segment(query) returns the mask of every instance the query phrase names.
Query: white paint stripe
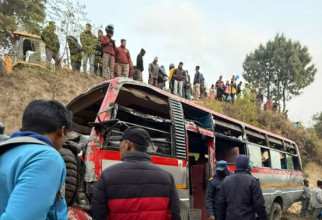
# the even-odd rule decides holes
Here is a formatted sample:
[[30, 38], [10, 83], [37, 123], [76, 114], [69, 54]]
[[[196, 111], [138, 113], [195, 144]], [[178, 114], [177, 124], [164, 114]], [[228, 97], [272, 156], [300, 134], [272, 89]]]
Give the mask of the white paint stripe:
[[273, 193], [263, 193], [263, 195], [273, 195], [280, 192], [284, 194], [286, 193], [290, 193], [303, 192], [303, 190], [295, 190], [293, 191], [286, 191], [282, 192], [280, 191], [276, 191]]
[[180, 201], [189, 201], [191, 199], [187, 198], [180, 198]]

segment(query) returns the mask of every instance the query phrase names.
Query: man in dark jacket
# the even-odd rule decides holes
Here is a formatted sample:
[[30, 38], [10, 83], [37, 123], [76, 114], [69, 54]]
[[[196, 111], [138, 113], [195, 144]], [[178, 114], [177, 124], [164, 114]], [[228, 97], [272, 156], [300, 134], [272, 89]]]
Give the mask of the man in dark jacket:
[[256, 219], [255, 215], [257, 214], [257, 219], [262, 220], [267, 220], [267, 214], [265, 208], [265, 203], [259, 181], [252, 176], [249, 171], [249, 157], [245, 155], [239, 155], [236, 159], [236, 169], [235, 174], [226, 178], [223, 183], [221, 188], [219, 197], [218, 202], [218, 218], [215, 220], [234, 220], [238, 219], [243, 220], [254, 220]]
[[227, 166], [227, 162], [223, 160], [216, 162], [216, 173], [214, 177], [209, 179], [206, 192], [206, 204], [208, 220], [214, 220], [218, 218], [218, 206], [217, 204], [220, 191], [222, 184], [222, 183], [226, 177], [230, 175], [230, 173], [228, 170]]
[[82, 51], [81, 47], [77, 40], [74, 36], [67, 36], [66, 40], [67, 40], [69, 48], [70, 54], [71, 63], [72, 69], [73, 71], [80, 72], [81, 63], [82, 57], [81, 53]]
[[120, 154], [123, 162], [112, 166], [103, 171], [95, 187], [92, 200], [92, 207], [93, 219], [97, 220], [116, 219], [138, 219], [142, 220], [159, 219], [180, 219], [180, 207], [178, 195], [175, 187], [175, 183], [172, 175], [157, 166], [152, 164], [150, 156], [145, 153], [147, 148], [150, 144], [150, 134], [145, 130], [138, 127], [130, 127], [122, 134], [122, 141], [120, 145]]
[[41, 39], [45, 42], [46, 46], [46, 58], [49, 65], [52, 59], [56, 60], [55, 61], [55, 66], [56, 68], [60, 68], [60, 61], [61, 59], [59, 55], [60, 44], [59, 41], [57, 34], [55, 33], [56, 27], [55, 22], [51, 21], [50, 21], [48, 26], [46, 26], [42, 32], [41, 37]]
[[145, 56], [146, 51], [142, 48], [140, 52], [137, 57], [136, 67], [137, 75], [136, 80], [141, 81], [143, 81], [142, 74], [142, 72], [144, 71], [143, 58], [144, 54]]
[[200, 98], [200, 77], [201, 73], [199, 72], [200, 66], [196, 66], [195, 70], [196, 72], [194, 76], [194, 80], [193, 84], [194, 88], [194, 99], [197, 100]]
[[206, 92], [205, 89], [206, 91], [205, 86], [205, 79], [203, 75], [203, 74], [200, 73], [200, 97], [204, 98], [205, 97], [207, 96]]
[[174, 82], [174, 90], [173, 94], [176, 95], [180, 95], [178, 96], [183, 97], [183, 87], [186, 76], [185, 75], [185, 71], [183, 69], [183, 62], [180, 62], [177, 69], [175, 69], [173, 74]]

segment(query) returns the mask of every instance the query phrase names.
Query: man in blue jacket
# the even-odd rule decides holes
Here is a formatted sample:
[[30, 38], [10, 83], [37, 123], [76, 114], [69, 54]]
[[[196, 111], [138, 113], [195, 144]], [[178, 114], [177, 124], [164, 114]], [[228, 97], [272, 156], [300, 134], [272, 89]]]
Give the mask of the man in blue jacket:
[[54, 220], [67, 220], [67, 208], [62, 187], [65, 179], [66, 171], [64, 162], [58, 151], [62, 146], [66, 139], [66, 133], [71, 124], [71, 113], [59, 102], [52, 100], [34, 100], [25, 109], [22, 120], [22, 128], [17, 132], [13, 133], [9, 139], [0, 143], [0, 220], [24, 219], [25, 220], [45, 219]]
[[221, 160], [216, 163], [216, 173], [213, 178], [210, 178], [207, 186], [206, 195], [206, 204], [208, 220], [213, 220], [218, 218], [218, 210], [217, 203], [219, 196], [221, 185], [225, 178], [231, 174], [228, 169], [228, 165], [226, 161], [222, 160]]

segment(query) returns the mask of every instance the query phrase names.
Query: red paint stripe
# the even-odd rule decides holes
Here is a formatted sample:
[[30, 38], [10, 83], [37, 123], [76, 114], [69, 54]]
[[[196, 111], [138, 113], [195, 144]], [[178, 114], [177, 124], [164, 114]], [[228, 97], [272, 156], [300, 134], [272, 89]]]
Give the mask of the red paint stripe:
[[169, 197], [143, 197], [141, 198], [137, 198], [115, 199], [111, 199], [107, 201], [107, 205], [109, 209], [109, 215], [110, 219], [139, 219], [146, 220], [150, 219], [157, 220], [170, 220], [171, 216], [169, 208]]
[[[264, 174], [287, 175], [302, 176], [302, 172], [300, 171], [295, 171], [279, 170], [267, 168], [261, 168], [253, 167], [251, 172], [253, 173]], [[231, 165], [227, 167], [229, 168], [228, 169], [233, 172], [236, 170], [236, 167]]]
[[[181, 160], [174, 158], [163, 157], [157, 156], [151, 156], [151, 157], [153, 164], [164, 165], [175, 166], [179, 166], [180, 161], [182, 161], [182, 166], [186, 168], [187, 162], [186, 160]], [[100, 156], [102, 160], [114, 160], [119, 161], [121, 160], [120, 153], [119, 151], [113, 151], [105, 150], [101, 150], [100, 152]]]

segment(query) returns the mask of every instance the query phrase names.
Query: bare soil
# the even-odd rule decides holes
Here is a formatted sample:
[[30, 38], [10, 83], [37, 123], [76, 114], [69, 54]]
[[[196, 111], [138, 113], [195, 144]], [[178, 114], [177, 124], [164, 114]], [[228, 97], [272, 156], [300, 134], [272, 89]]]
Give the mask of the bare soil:
[[22, 115], [24, 109], [30, 101], [37, 99], [52, 99], [54, 98], [64, 104], [67, 104], [74, 98], [85, 90], [104, 80], [103, 78], [95, 76], [90, 76], [84, 73], [76, 73], [71, 71], [65, 70], [58, 72], [36, 69], [29, 69], [26, 68], [16, 71], [11, 74], [0, 75], [0, 120], [6, 127], [5, 134], [9, 135], [20, 128]]

